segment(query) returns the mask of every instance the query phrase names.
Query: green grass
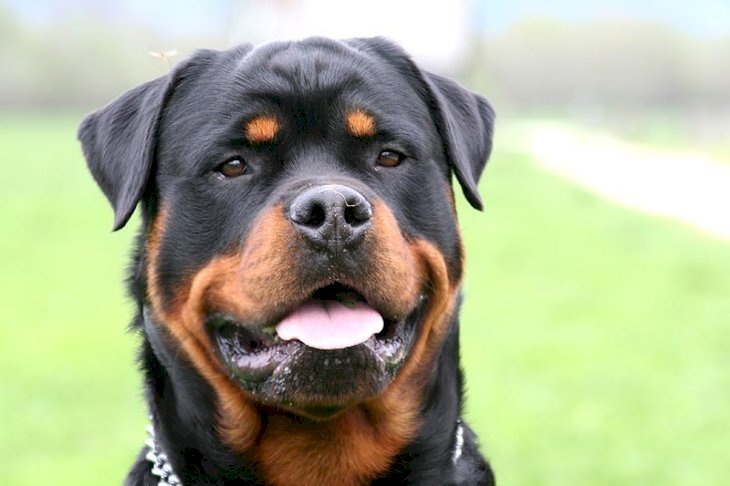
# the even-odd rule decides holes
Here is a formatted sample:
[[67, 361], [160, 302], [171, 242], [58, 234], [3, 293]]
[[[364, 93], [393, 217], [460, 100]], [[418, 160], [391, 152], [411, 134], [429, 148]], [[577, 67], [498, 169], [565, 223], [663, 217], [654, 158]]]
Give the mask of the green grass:
[[[631, 484], [696, 485], [720, 484], [730, 473], [727, 453], [730, 448], [730, 246], [677, 224], [627, 212], [541, 171], [514, 149], [517, 141], [499, 142], [482, 184], [487, 210], [482, 214], [462, 206], [461, 220], [469, 255], [463, 323], [463, 351], [468, 383], [468, 418], [478, 431], [502, 485], [622, 485]], [[2, 224], [0, 285], [5, 321], [0, 327], [0, 417], [0, 472], [4, 484], [119, 484], [144, 438], [145, 411], [134, 361], [135, 338], [124, 332], [132, 310], [121, 285], [133, 230], [111, 234], [112, 212], [86, 172], [74, 135], [77, 118], [20, 116], [0, 119], [0, 220]]]
[[144, 436], [145, 414], [134, 363], [134, 339], [124, 332], [131, 310], [123, 296], [123, 272], [131, 231], [111, 234], [111, 212], [86, 172], [75, 137], [76, 117], [8, 117], [0, 120], [0, 154], [3, 176], [0, 180], [0, 217], [4, 235], [0, 240], [2, 263], [0, 293], [3, 297], [3, 324], [0, 328], [0, 374], [2, 382], [0, 449], [0, 474], [4, 484], [118, 484]]

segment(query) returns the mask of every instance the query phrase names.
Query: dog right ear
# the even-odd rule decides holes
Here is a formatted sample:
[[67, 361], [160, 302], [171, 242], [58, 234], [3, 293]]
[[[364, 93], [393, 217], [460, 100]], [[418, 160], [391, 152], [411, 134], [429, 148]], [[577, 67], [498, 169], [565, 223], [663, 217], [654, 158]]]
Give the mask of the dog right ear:
[[171, 92], [178, 69], [174, 69], [171, 73], [141, 85], [127, 92], [103, 108], [87, 116], [82, 122], [78, 131], [78, 135], [88, 167], [97, 183], [111, 203], [115, 213], [113, 230], [118, 230], [126, 224], [143, 194], [152, 169], [156, 148], [158, 126], [165, 103]]

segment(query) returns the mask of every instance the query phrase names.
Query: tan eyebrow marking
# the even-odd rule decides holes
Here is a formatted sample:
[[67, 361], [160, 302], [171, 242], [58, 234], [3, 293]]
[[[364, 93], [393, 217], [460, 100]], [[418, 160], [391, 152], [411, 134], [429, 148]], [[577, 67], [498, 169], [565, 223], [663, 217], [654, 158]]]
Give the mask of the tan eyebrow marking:
[[346, 117], [346, 122], [347, 128], [350, 134], [356, 137], [368, 137], [376, 135], [376, 125], [374, 117], [362, 109], [357, 108], [348, 113]]
[[252, 143], [257, 143], [270, 142], [274, 140], [280, 128], [276, 117], [269, 115], [260, 115], [248, 121], [245, 125], [245, 135], [248, 141]]

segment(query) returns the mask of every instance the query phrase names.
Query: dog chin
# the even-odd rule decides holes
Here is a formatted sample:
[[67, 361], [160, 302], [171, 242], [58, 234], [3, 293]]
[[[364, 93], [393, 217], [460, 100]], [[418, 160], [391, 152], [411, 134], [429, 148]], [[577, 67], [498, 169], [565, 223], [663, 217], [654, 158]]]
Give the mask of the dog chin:
[[[328, 419], [351, 406], [377, 396], [394, 380], [415, 342], [419, 323], [427, 303], [426, 297], [422, 295], [408, 316], [398, 321], [383, 320], [379, 331], [367, 337], [361, 336], [356, 344], [340, 339], [339, 344], [353, 344], [341, 348], [329, 341], [304, 335], [299, 338], [288, 335], [281, 324], [264, 326], [249, 326], [223, 313], [209, 313], [207, 327], [221, 362], [230, 375], [255, 402], [316, 420]], [[311, 299], [300, 306], [312, 306]]]

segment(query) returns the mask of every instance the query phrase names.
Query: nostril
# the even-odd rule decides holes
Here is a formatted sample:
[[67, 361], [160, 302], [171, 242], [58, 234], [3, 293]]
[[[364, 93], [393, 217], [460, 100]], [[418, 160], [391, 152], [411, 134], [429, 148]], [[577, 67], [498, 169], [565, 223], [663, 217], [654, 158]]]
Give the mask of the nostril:
[[351, 226], [358, 226], [368, 221], [372, 215], [372, 211], [370, 206], [367, 201], [360, 199], [362, 200], [356, 200], [352, 203], [348, 201], [344, 210], [344, 219], [347, 224]]
[[310, 226], [317, 227], [321, 226], [325, 221], [326, 217], [325, 210], [321, 204], [314, 204], [310, 209], [309, 218], [303, 223]]
[[293, 222], [303, 226], [317, 228], [323, 225], [326, 219], [326, 211], [324, 207], [319, 201], [313, 200], [304, 200], [294, 204], [291, 209], [290, 214], [290, 218]]
[[350, 225], [354, 225], [358, 223], [357, 219], [356, 218], [355, 207], [350, 205], [349, 205], [345, 207], [344, 216], [345, 222]]

